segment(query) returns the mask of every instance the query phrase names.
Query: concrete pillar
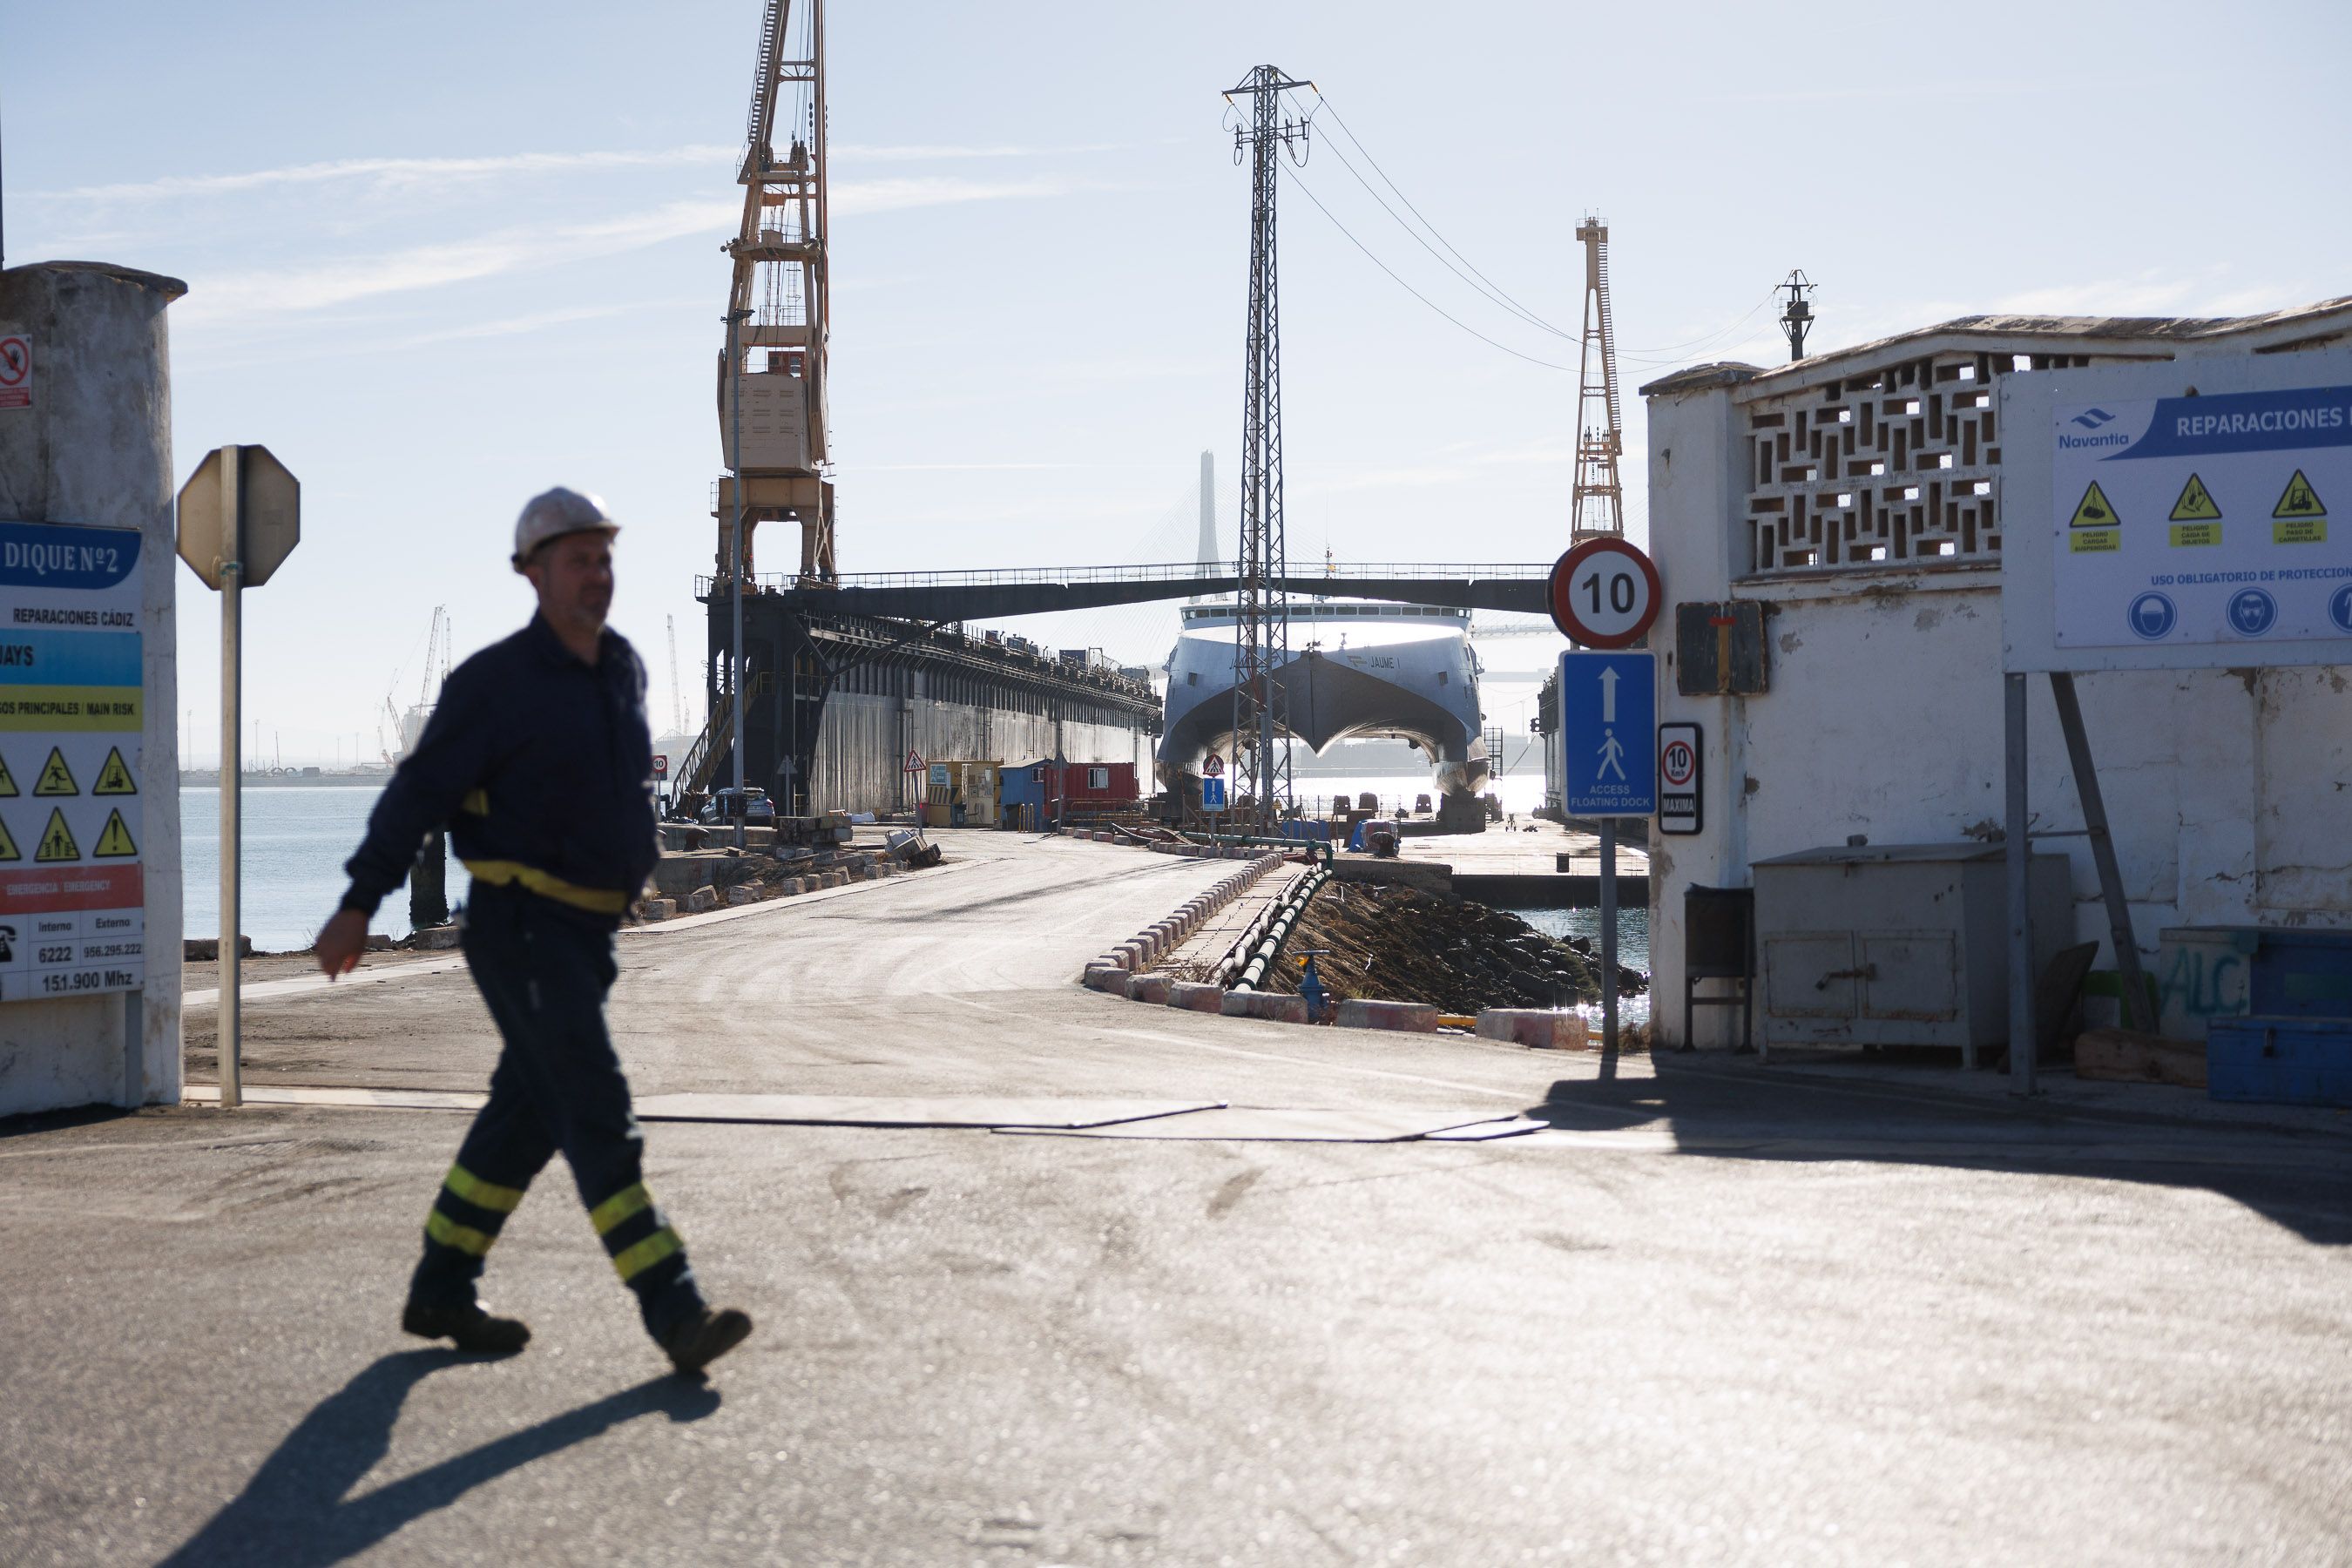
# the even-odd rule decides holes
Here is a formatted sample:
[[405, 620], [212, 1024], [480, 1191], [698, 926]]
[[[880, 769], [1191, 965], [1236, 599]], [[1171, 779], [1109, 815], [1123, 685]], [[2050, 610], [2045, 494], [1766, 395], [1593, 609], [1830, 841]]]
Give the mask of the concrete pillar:
[[102, 264], [62, 261], [0, 270], [0, 335], [27, 338], [32, 354], [31, 405], [0, 406], [0, 521], [140, 529], [144, 693], [136, 837], [144, 869], [144, 991], [71, 999], [0, 1003], [0, 1115], [95, 1103], [174, 1103], [181, 1097], [183, 921], [175, 674], [175, 476], [171, 447], [166, 306], [187, 290], [176, 279]]

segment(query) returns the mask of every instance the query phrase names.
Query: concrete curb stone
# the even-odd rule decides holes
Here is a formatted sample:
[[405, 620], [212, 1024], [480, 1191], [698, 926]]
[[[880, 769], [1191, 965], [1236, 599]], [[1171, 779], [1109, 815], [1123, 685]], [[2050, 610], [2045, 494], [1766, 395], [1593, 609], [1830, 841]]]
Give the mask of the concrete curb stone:
[[1339, 1003], [1335, 1023], [1341, 1027], [1390, 1030], [1434, 1034], [1438, 1027], [1439, 1010], [1433, 1004], [1371, 999], [1345, 999]]
[[1489, 1008], [1479, 1012], [1474, 1031], [1480, 1037], [1511, 1042], [1536, 1048], [1588, 1049], [1588, 1031], [1585, 1019], [1579, 1014], [1544, 1009]]

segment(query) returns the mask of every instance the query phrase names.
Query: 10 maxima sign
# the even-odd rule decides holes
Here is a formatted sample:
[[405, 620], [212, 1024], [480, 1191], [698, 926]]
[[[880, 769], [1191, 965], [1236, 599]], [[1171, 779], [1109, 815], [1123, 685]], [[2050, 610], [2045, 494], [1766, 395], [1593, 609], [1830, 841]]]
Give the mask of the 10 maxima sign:
[[1560, 655], [1559, 680], [1564, 810], [1581, 816], [1648, 816], [1657, 812], [1657, 781], [1655, 656], [1649, 652], [1570, 652]]

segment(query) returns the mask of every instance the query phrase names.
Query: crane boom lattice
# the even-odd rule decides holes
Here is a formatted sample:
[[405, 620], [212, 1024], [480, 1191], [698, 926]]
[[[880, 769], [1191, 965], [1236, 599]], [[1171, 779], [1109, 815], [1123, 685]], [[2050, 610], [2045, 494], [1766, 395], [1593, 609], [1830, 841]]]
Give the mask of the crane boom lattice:
[[733, 263], [727, 319], [737, 325], [719, 356], [719, 418], [725, 465], [715, 496], [720, 575], [732, 574], [732, 531], [739, 484], [743, 511], [743, 568], [751, 571], [756, 525], [768, 521], [796, 521], [802, 535], [799, 577], [804, 586], [830, 583], [835, 574], [827, 392], [829, 320], [827, 140], [823, 0], [803, 0], [796, 36], [793, 0], [769, 0], [763, 9], [743, 159], [737, 174], [745, 194], [738, 235], [722, 247]]
[[1623, 446], [1607, 258], [1608, 229], [1596, 216], [1589, 215], [1575, 234], [1585, 248], [1586, 266], [1577, 431], [1577, 454], [1571, 508], [1572, 541], [1623, 534], [1622, 499], [1619, 463]]

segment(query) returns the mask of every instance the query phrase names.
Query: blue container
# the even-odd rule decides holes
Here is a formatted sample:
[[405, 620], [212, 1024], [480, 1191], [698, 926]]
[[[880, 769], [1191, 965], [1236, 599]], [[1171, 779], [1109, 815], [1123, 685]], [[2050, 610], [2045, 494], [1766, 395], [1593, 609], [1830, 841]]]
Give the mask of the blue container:
[[2273, 1017], [2352, 1020], [2352, 931], [2263, 929], [2250, 968], [2249, 1014]]
[[2207, 1026], [2209, 1098], [2214, 1100], [2352, 1108], [2352, 1020], [2252, 1015], [2241, 1017], [2215, 1019]]

